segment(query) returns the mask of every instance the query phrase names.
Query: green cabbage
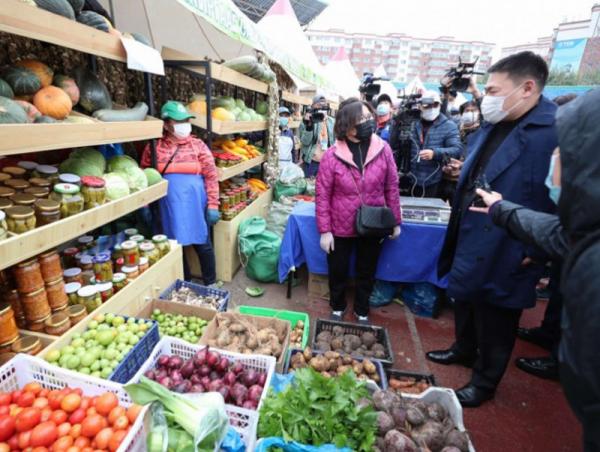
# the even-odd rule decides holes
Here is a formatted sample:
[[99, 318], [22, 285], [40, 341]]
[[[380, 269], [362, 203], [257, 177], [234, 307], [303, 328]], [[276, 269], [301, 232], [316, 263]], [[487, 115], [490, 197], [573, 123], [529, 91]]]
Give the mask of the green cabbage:
[[130, 191], [128, 183], [120, 174], [116, 173], [108, 173], [103, 176], [106, 184], [106, 194], [109, 200], [116, 200], [124, 197], [130, 194]]
[[103, 175], [106, 166], [106, 162], [102, 154], [98, 151], [92, 148], [82, 148], [74, 150], [70, 155], [68, 159], [62, 162], [59, 168], [61, 173], [72, 173], [80, 176], [95, 176], [99, 177]]
[[73, 151], [69, 156], [69, 158], [83, 159], [88, 161], [96, 166], [103, 172], [104, 172], [106, 165], [106, 161], [102, 153], [97, 150], [93, 148], [85, 147], [87, 148], [80, 148]]
[[146, 176], [148, 182], [148, 186], [151, 186], [158, 183], [163, 180], [161, 175], [156, 169], [152, 168], [146, 168], [143, 170]]
[[136, 166], [122, 169], [116, 171], [116, 173], [123, 177], [127, 182], [131, 192], [135, 192], [144, 189], [148, 187], [148, 180], [143, 170]]
[[139, 167], [136, 161], [132, 158], [127, 155], [118, 155], [120, 156], [115, 156], [111, 158], [108, 162], [108, 172], [114, 172], [124, 170], [128, 168], [135, 167]]

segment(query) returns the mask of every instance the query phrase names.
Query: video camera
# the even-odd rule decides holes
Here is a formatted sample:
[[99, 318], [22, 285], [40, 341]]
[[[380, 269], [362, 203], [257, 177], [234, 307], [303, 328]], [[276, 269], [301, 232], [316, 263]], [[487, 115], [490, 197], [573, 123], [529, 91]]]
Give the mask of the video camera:
[[324, 121], [327, 116], [329, 116], [329, 114], [331, 110], [329, 105], [324, 106], [326, 107], [311, 108], [307, 111], [311, 116], [311, 120], [316, 123]]
[[366, 102], [372, 102], [373, 98], [379, 94], [381, 90], [381, 85], [374, 83], [380, 81], [388, 81], [391, 79], [384, 77], [376, 77], [371, 73], [363, 73], [363, 78], [359, 87], [359, 91], [365, 98]]
[[393, 120], [390, 132], [390, 145], [394, 153], [395, 159], [400, 175], [407, 174], [411, 172], [411, 159], [412, 131], [415, 122], [419, 121], [421, 114], [419, 107], [421, 100], [422, 94], [417, 93], [415, 94], [399, 94], [400, 103]]
[[446, 93], [450, 90], [454, 90], [458, 92], [465, 92], [469, 89], [470, 80], [473, 75], [484, 75], [484, 73], [474, 71], [476, 63], [477, 65], [478, 57], [473, 63], [465, 63], [459, 58], [458, 65], [455, 67], [451, 67], [444, 76], [444, 79], [449, 79], [449, 83], [446, 83], [439, 88], [442, 93]]

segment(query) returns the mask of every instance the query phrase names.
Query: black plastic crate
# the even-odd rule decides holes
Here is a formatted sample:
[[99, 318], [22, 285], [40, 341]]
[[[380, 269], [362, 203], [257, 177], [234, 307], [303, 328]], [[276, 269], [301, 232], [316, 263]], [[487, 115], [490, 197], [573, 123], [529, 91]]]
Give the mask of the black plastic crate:
[[[431, 386], [437, 386], [436, 383], [435, 378], [433, 374], [424, 374], [415, 372], [405, 371], [397, 369], [387, 369], [385, 370], [388, 383], [389, 387], [389, 379], [394, 378], [400, 378], [405, 377], [414, 378], [418, 382], [423, 381], [427, 383]], [[414, 394], [409, 392], [408, 392], [408, 394]]]
[[332, 331], [335, 326], [339, 326], [343, 328], [345, 334], [353, 334], [359, 336], [364, 332], [371, 332], [375, 335], [377, 342], [383, 345], [386, 354], [385, 358], [366, 357], [358, 354], [353, 354], [352, 356], [363, 358], [371, 358], [376, 359], [382, 363], [384, 367], [391, 367], [394, 361], [394, 357], [388, 332], [386, 328], [377, 326], [366, 326], [345, 322], [340, 322], [322, 319], [317, 319], [311, 342], [311, 348], [318, 350], [316, 346], [316, 338], [321, 331]]
[[191, 289], [196, 294], [202, 296], [213, 296], [221, 298], [221, 302], [218, 311], [223, 312], [227, 311], [228, 304], [230, 299], [230, 294], [228, 291], [221, 289], [211, 288], [195, 283], [178, 279], [160, 294], [159, 299], [167, 301], [170, 301], [171, 295], [173, 291], [178, 291], [180, 288], [185, 287]]

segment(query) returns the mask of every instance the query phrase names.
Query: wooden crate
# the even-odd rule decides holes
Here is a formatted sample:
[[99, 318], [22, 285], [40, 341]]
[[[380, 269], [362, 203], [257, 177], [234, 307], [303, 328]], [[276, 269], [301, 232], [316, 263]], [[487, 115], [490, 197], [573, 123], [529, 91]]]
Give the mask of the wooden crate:
[[219, 182], [227, 180], [235, 176], [243, 173], [261, 164], [266, 161], [266, 157], [264, 154], [246, 161], [240, 163], [231, 167], [223, 168], [217, 168], [218, 178]]

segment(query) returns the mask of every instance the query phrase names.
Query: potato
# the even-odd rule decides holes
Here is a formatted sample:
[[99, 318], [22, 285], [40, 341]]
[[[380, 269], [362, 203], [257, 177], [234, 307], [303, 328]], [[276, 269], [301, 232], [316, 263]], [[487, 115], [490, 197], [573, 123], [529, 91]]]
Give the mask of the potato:
[[362, 344], [363, 344], [368, 348], [372, 347], [377, 341], [376, 335], [371, 332], [365, 332], [361, 334], [361, 338]]
[[333, 337], [334, 336], [343, 336], [344, 334], [344, 328], [340, 326], [334, 326], [332, 330]]
[[342, 361], [344, 365], [352, 365], [353, 361], [352, 357], [350, 355], [346, 354], [345, 354], [343, 355], [342, 356]]
[[332, 376], [329, 372], [325, 371], [324, 371], [320, 373], [322, 374], [320, 375], [322, 375], [327, 378], [331, 378]]
[[335, 359], [329, 359], [329, 370], [331, 370], [333, 371], [337, 369], [338, 365], [338, 361]]
[[313, 357], [313, 353], [311, 348], [307, 346], [303, 351], [303, 356], [306, 362], [310, 361]]
[[331, 342], [332, 336], [331, 332], [327, 331], [322, 331], [317, 335], [316, 340], [318, 342]]
[[358, 375], [363, 374], [363, 365], [359, 362], [355, 362], [352, 367], [353, 371]]
[[338, 375], [342, 375], [350, 370], [351, 370], [351, 366], [346, 365], [342, 365], [337, 368], [337, 371]]
[[375, 364], [373, 364], [370, 360], [366, 359], [364, 361], [363, 359], [362, 365], [365, 372], [370, 375], [371, 374], [375, 374], [377, 370]]
[[328, 359], [336, 359], [340, 357], [339, 353], [332, 351], [326, 351], [324, 354], [324, 356]]
[[303, 330], [304, 328], [304, 322], [302, 320], [298, 320], [298, 321], [295, 328], [298, 329]]
[[344, 345], [344, 344], [343, 340], [339, 337], [335, 337], [337, 338], [332, 339], [330, 345], [331, 343], [331, 347], [333, 350], [342, 349]]
[[330, 351], [331, 349], [330, 344], [326, 342], [317, 342], [316, 346], [316, 350], [317, 349], [321, 351]]
[[246, 330], [246, 326], [240, 323], [234, 323], [229, 326], [229, 330], [234, 333], [239, 334], [244, 333]]
[[251, 349], [253, 350], [257, 348], [259, 344], [257, 338], [253, 336], [249, 336], [246, 341], [246, 346]]
[[327, 359], [323, 356], [322, 355], [314, 357], [309, 363], [312, 368], [318, 372], [321, 372], [329, 370], [329, 363]]
[[360, 339], [358, 336], [354, 335], [345, 335], [344, 338], [344, 344], [350, 346], [352, 350], [356, 350], [360, 348], [362, 344]]

